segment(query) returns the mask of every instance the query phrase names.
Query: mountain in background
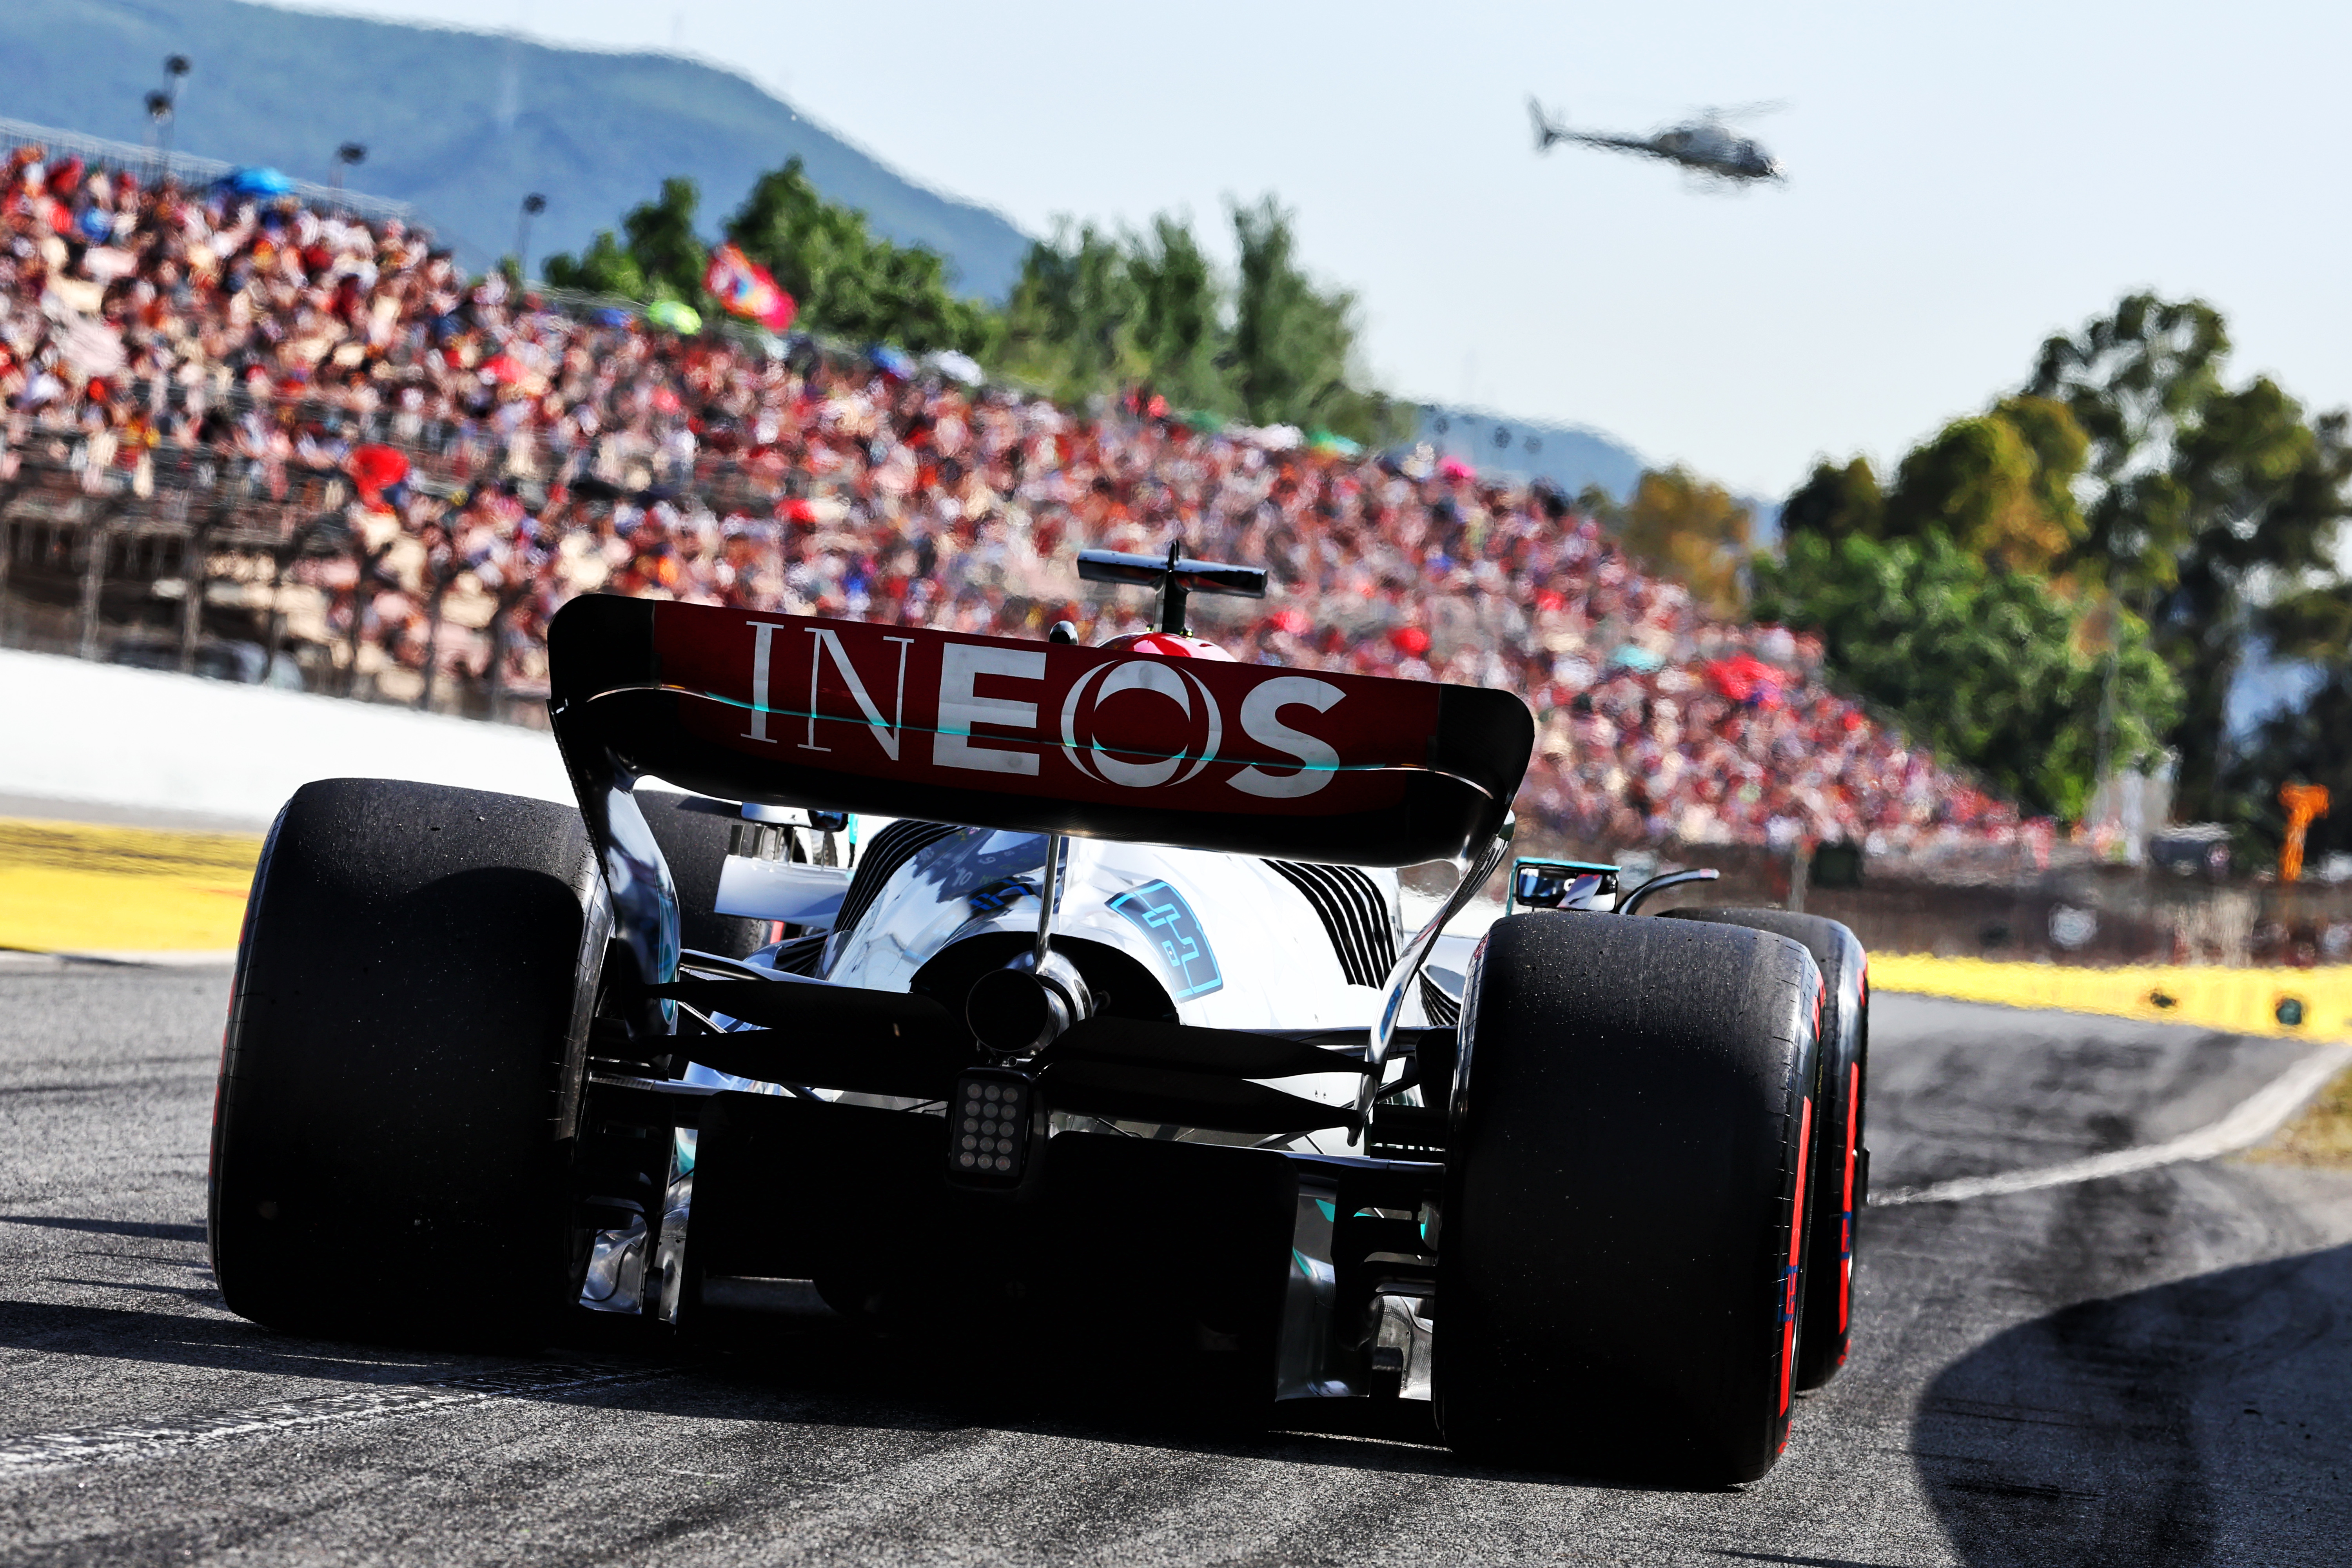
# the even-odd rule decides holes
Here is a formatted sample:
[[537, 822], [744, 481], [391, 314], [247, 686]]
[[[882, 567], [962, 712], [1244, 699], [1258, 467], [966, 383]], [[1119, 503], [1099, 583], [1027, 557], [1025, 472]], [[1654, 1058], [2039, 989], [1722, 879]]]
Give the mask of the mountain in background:
[[174, 149], [328, 184], [334, 148], [356, 141], [368, 153], [349, 182], [354, 188], [411, 204], [468, 267], [483, 268], [513, 247], [520, 198], [537, 190], [549, 204], [530, 231], [532, 258], [581, 247], [675, 174], [691, 174], [701, 185], [706, 231], [735, 206], [757, 174], [801, 156], [812, 181], [827, 197], [864, 210], [883, 236], [926, 245], [951, 258], [960, 289], [994, 301], [1009, 292], [1030, 239], [997, 212], [927, 189], [804, 118], [747, 78], [681, 58], [562, 48], [512, 37], [269, 8], [229, 0], [16, 0], [0, 6], [0, 116], [136, 142], [149, 132], [142, 98], [162, 83], [163, 58], [178, 52], [194, 63], [181, 94]]
[[[1614, 437], [1587, 427], [1512, 418], [1484, 409], [1428, 404], [1420, 409], [1414, 440], [1429, 444], [1438, 455], [1456, 457], [1482, 471], [1491, 470], [1546, 480], [1570, 497], [1592, 485], [1622, 503], [1630, 500], [1642, 473], [1654, 465]], [[1778, 544], [1780, 500], [1737, 494], [1734, 498], [1749, 510], [1754, 522], [1753, 543], [1765, 549]]]
[[1637, 453], [1612, 437], [1588, 428], [1516, 419], [1486, 410], [1429, 404], [1421, 408], [1414, 440], [1427, 444], [1440, 456], [1453, 456], [1482, 471], [1491, 470], [1546, 480], [1570, 497], [1594, 485], [1621, 500], [1629, 498], [1646, 463]]

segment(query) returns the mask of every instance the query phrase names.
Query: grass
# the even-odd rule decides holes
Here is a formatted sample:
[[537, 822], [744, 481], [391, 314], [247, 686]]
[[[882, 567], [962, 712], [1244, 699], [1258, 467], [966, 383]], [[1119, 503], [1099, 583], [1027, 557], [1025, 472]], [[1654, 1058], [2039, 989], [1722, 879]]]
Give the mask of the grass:
[[2249, 1153], [2248, 1158], [2271, 1163], [2337, 1169], [2352, 1169], [2352, 1068], [2334, 1078], [2307, 1108], [2265, 1143]]

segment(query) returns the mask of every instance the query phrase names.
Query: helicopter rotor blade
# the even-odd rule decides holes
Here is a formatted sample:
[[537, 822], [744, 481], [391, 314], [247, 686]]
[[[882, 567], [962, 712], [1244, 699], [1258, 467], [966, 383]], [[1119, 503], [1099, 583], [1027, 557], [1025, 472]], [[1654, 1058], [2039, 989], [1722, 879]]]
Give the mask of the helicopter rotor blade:
[[1719, 123], [1759, 118], [1785, 111], [1793, 106], [1787, 100], [1769, 100], [1726, 106], [1708, 106], [1701, 110], [1701, 118]]

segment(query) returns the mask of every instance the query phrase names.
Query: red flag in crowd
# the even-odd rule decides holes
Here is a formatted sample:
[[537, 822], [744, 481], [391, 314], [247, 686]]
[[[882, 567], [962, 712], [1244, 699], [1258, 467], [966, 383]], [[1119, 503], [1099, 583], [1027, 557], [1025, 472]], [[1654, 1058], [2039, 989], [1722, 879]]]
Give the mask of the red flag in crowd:
[[797, 310], [793, 298], [778, 285], [769, 272], [750, 260], [736, 245], [729, 242], [711, 251], [704, 281], [706, 289], [731, 313], [757, 321], [773, 332], [788, 331]]
[[1723, 697], [1738, 703], [1754, 702], [1766, 708], [1779, 706], [1786, 676], [1777, 668], [1744, 650], [1729, 658], [1707, 662], [1704, 668], [1708, 681]]

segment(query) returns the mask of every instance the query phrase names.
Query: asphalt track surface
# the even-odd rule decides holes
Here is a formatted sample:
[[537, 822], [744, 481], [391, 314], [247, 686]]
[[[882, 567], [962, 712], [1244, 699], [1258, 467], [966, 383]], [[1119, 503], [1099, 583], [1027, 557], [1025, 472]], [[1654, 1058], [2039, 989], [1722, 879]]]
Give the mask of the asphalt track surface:
[[[1765, 1481], [1735, 1491], [1658, 1491], [1463, 1465], [1410, 1423], [1375, 1428], [1322, 1406], [1262, 1436], [1207, 1434], [1116, 1402], [1025, 1397], [1023, 1370], [973, 1352], [941, 1364], [805, 1339], [686, 1363], [588, 1343], [503, 1361], [289, 1340], [227, 1315], [206, 1270], [201, 1184], [226, 975], [218, 970], [0, 969], [0, 1563], [794, 1563], [807, 1562], [1994, 1564], [2344, 1563], [2352, 1545], [2352, 1176], [2219, 1160], [1995, 1197], [1875, 1209], [1865, 1217], [1857, 1352], [1836, 1384], [1804, 1401], [1790, 1453]], [[1874, 1017], [1875, 1183], [1889, 1189], [2050, 1164], [2170, 1138], [2216, 1121], [2312, 1048], [2158, 1026], [1881, 995]], [[418, 1311], [461, 1313], [465, 1287], [418, 1259]]]

